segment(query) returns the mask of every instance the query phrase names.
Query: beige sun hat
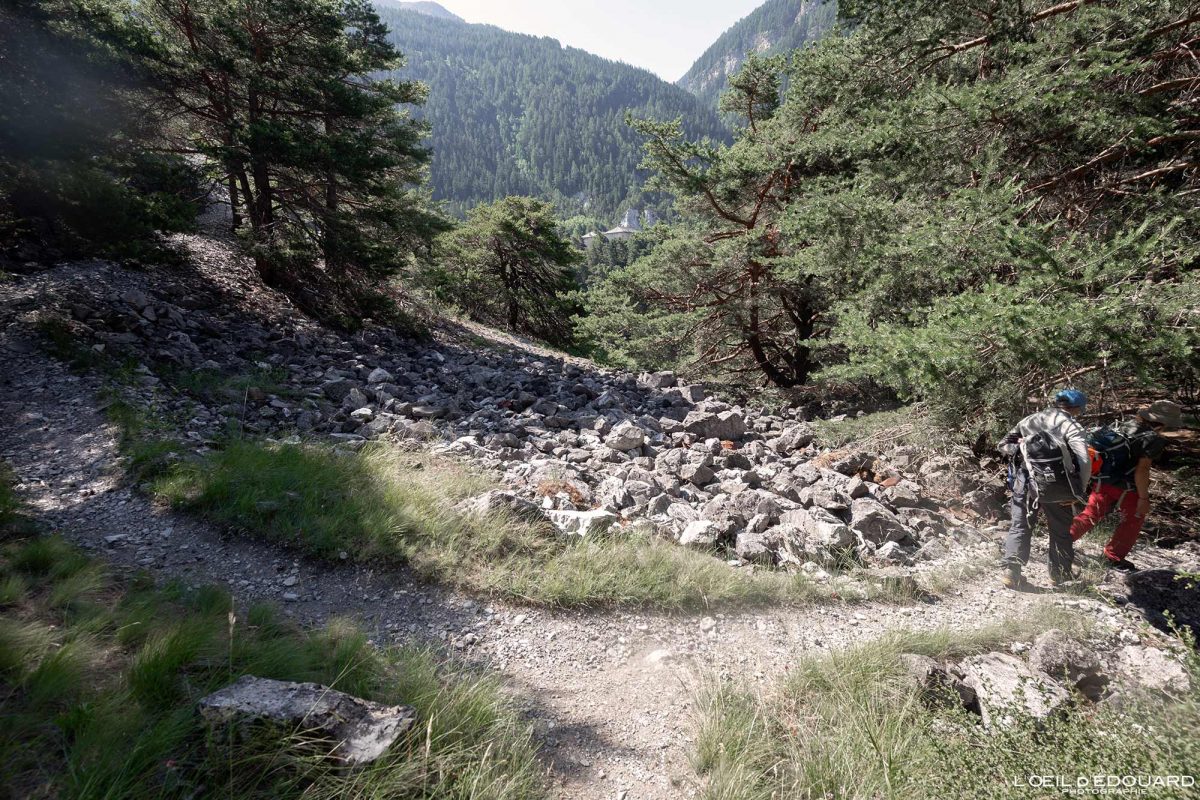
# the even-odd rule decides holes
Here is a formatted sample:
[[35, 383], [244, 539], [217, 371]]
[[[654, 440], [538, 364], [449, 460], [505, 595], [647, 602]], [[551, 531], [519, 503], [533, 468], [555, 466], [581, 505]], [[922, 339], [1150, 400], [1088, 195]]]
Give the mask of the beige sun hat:
[[1137, 416], [1147, 421], [1161, 424], [1168, 428], [1182, 428], [1182, 408], [1172, 401], [1160, 400], [1138, 409]]

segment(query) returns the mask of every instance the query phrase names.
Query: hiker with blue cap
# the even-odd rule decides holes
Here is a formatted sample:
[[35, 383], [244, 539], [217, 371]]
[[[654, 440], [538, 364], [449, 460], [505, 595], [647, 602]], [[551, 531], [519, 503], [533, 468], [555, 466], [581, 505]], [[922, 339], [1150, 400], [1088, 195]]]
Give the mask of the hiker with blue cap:
[[1004, 586], [1013, 589], [1023, 589], [1029, 585], [1021, 573], [1030, 555], [1032, 532], [1040, 512], [1045, 518], [1049, 534], [1049, 568], [1052, 581], [1058, 585], [1073, 579], [1074, 550], [1071, 529], [1076, 504], [1085, 500], [1091, 476], [1091, 463], [1086, 432], [1076, 418], [1086, 408], [1087, 396], [1077, 389], [1065, 389], [1058, 392], [1051, 407], [1022, 419], [999, 443], [998, 449], [1012, 460], [1011, 481], [1011, 526], [1004, 547]]

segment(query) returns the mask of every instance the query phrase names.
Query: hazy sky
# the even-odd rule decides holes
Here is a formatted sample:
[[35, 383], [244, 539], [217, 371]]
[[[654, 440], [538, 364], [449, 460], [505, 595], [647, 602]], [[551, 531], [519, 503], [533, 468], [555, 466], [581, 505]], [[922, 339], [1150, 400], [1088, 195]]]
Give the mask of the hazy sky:
[[766, 0], [436, 0], [444, 7], [471, 23], [487, 23], [512, 31], [556, 38], [565, 45], [577, 47], [598, 55], [648, 69], [671, 82], [680, 78], [703, 51], [723, 32]]

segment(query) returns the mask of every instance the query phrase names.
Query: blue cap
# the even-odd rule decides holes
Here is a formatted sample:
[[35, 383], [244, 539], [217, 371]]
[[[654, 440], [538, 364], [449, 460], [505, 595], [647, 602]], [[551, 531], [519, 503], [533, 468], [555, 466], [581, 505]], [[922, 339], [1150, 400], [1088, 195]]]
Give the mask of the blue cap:
[[1087, 395], [1082, 391], [1075, 389], [1065, 389], [1056, 393], [1054, 400], [1055, 404], [1062, 407], [1075, 408], [1085, 408], [1088, 401]]

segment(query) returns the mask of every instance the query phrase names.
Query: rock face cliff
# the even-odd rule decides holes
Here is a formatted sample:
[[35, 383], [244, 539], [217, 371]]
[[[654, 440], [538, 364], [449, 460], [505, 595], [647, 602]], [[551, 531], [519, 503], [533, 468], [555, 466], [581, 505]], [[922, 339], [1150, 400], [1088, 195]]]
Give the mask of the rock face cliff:
[[832, 29], [837, 17], [837, 0], [770, 0], [739, 21], [714, 42], [677, 83], [714, 107], [731, 74], [735, 74], [750, 53], [769, 53], [786, 52], [816, 41]]

